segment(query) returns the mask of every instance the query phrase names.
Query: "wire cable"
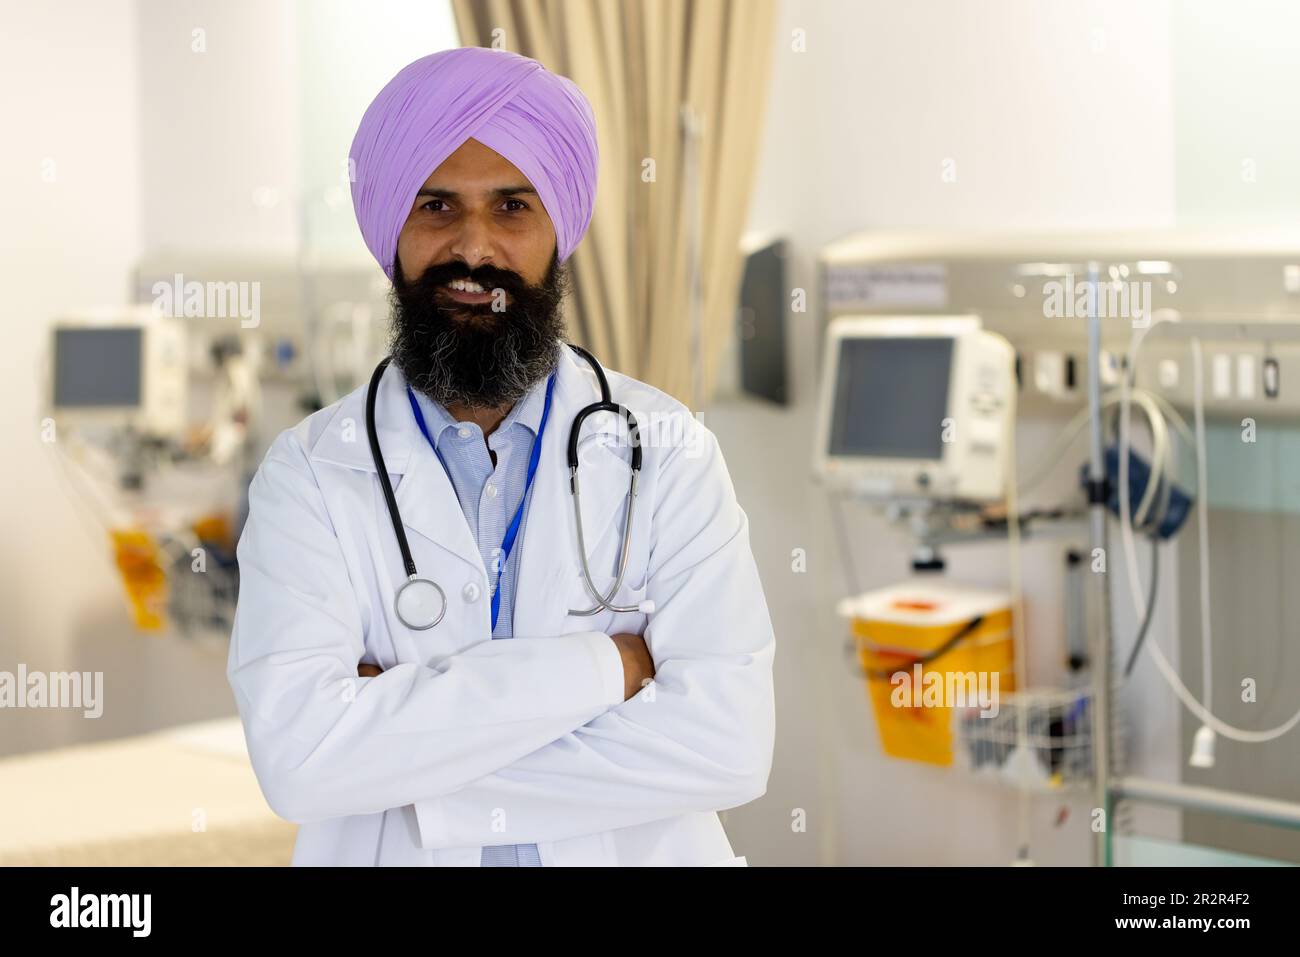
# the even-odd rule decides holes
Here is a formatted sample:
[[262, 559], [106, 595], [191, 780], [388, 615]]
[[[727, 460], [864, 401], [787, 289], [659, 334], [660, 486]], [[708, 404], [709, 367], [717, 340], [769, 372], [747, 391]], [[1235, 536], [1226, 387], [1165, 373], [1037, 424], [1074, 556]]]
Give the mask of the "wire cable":
[[[1184, 706], [1204, 724], [1223, 737], [1243, 743], [1262, 743], [1281, 737], [1300, 724], [1300, 709], [1285, 722], [1272, 728], [1261, 730], [1242, 729], [1224, 722], [1201, 704], [1185, 685], [1156, 642], [1147, 642], [1153, 660], [1162, 676]], [[1136, 571], [1136, 552], [1134, 531], [1129, 510], [1129, 498], [1126, 482], [1121, 479], [1119, 492], [1120, 498], [1120, 519], [1131, 598], [1139, 617], [1145, 617], [1146, 612]], [[1120, 463], [1123, 470], [1128, 454], [1127, 429], [1129, 387], [1126, 377], [1122, 382], [1122, 405]], [[1129, 368], [1134, 368], [1142, 340], [1151, 329], [1163, 322], [1172, 320], [1158, 320], [1145, 328], [1136, 329], [1130, 342], [1128, 358]], [[1208, 550], [1203, 548], [1199, 559], [1206, 565], [1206, 577], [1208, 577]], [[1204, 488], [1198, 488], [1198, 498], [1204, 495]]]
[[1198, 528], [1198, 547], [1200, 555], [1200, 603], [1201, 607], [1203, 703], [1208, 711], [1212, 708], [1212, 651], [1209, 568], [1207, 455], [1204, 412], [1203, 361], [1200, 339], [1193, 336], [1191, 343], [1193, 362], [1193, 379], [1196, 444], [1197, 484], [1202, 493], [1197, 496]]
[[1151, 543], [1151, 577], [1146, 606], [1146, 613], [1142, 621], [1123, 673], [1125, 679], [1129, 678], [1135, 665], [1148, 632], [1153, 617], [1158, 586], [1159, 570], [1159, 542], [1153, 539]]

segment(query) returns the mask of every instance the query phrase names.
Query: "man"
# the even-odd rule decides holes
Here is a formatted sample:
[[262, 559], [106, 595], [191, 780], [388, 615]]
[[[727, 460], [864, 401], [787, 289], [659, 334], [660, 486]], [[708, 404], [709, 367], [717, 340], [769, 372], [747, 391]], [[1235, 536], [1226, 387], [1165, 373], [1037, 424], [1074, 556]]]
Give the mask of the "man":
[[[679, 402], [629, 377], [607, 372], [613, 401], [636, 412], [642, 434], [619, 431], [624, 419], [605, 411], [586, 418], [578, 445], [583, 541], [579, 544], [566, 455], [571, 422], [600, 396], [594, 372], [561, 341], [565, 264], [592, 219], [598, 153], [591, 109], [576, 85], [515, 54], [469, 47], [428, 56], [404, 68], [368, 107], [353, 145], [354, 203], [365, 242], [393, 282], [392, 360], [376, 390], [376, 432], [414, 564], [444, 595], [434, 626], [409, 628], [393, 597], [409, 577], [367, 437], [364, 387], [277, 437], [249, 488], [250, 515], [239, 544], [241, 587], [228, 667], [257, 777], [273, 811], [300, 824], [294, 864], [475, 865], [706, 864], [738, 862], [715, 813], [764, 794], [773, 747], [772, 628], [748, 541], [748, 527], [714, 438]], [[628, 503], [632, 443], [643, 455], [637, 496]], [[593, 583], [618, 611], [597, 605], [582, 573], [582, 546]], [[632, 509], [623, 576], [618, 576], [628, 507]]]

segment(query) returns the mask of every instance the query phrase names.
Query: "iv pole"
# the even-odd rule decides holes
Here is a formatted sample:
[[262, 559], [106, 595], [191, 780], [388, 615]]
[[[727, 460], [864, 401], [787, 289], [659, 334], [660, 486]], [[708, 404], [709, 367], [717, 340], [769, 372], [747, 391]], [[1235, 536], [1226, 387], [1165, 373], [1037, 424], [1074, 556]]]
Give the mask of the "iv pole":
[[[1107, 560], [1103, 572], [1094, 574], [1090, 612], [1096, 637], [1093, 674], [1094, 708], [1093, 741], [1096, 808], [1103, 810], [1102, 828], [1094, 836], [1093, 865], [1114, 866], [1113, 845], [1110, 835], [1113, 808], [1125, 800], [1221, 815], [1277, 827], [1300, 828], [1300, 802], [1275, 799], [1176, 782], [1159, 781], [1125, 774], [1112, 776], [1112, 626]], [[1090, 427], [1089, 484], [1088, 491], [1091, 547], [1105, 557], [1108, 541], [1107, 506], [1108, 490], [1104, 471], [1102, 421], [1100, 409], [1100, 319], [1098, 315], [1100, 263], [1089, 261], [1087, 278], [1093, 289], [1088, 318], [1088, 400]], [[1259, 321], [1200, 321], [1194, 324], [1162, 323], [1158, 327], [1168, 334], [1185, 337], [1215, 333], [1228, 339], [1300, 342], [1300, 321], [1275, 319]], [[1123, 375], [1136, 375], [1136, 369], [1121, 369]]]
[[1108, 577], [1110, 565], [1107, 552], [1107, 500], [1109, 496], [1104, 465], [1100, 386], [1100, 319], [1098, 311], [1100, 265], [1096, 260], [1088, 262], [1088, 278], [1092, 291], [1087, 322], [1088, 348], [1088, 398], [1090, 433], [1088, 479], [1088, 503], [1091, 551], [1094, 558], [1099, 554], [1103, 560], [1103, 571], [1092, 575], [1093, 619], [1096, 642], [1093, 656], [1094, 728], [1093, 738], [1095, 807], [1102, 810], [1101, 829], [1095, 832], [1092, 853], [1092, 865], [1110, 866], [1108, 832], [1111, 825], [1110, 784], [1110, 765], [1111, 617]]

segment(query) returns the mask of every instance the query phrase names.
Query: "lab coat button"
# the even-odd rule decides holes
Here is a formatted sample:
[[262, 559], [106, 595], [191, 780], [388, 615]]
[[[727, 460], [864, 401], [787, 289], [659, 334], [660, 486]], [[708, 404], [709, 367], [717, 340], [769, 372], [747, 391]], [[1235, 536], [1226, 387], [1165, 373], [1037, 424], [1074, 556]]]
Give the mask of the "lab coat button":
[[479, 598], [480, 592], [479, 586], [475, 582], [470, 582], [465, 584], [462, 590], [462, 596], [467, 603], [473, 603]]

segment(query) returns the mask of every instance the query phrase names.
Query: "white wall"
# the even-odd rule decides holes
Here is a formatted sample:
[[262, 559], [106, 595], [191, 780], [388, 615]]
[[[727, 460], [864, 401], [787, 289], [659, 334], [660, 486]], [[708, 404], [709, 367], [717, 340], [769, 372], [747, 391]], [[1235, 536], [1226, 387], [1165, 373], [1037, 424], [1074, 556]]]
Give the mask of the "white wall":
[[[41, 441], [40, 384], [49, 324], [62, 313], [94, 305], [126, 302], [128, 270], [138, 252], [141, 197], [134, 3], [84, 1], [58, 4], [7, 4], [0, 39], [0, 110], [8, 127], [0, 162], [0, 281], [5, 293], [5, 337], [0, 353], [0, 380], [6, 389], [0, 412], [6, 477], [0, 503], [0, 669], [13, 671], [21, 661], [34, 671], [88, 666], [80, 651], [117, 642], [129, 628], [104, 536], [74, 510], [51, 449]], [[0, 752], [97, 734], [91, 722], [46, 712], [9, 712], [0, 724]], [[109, 685], [108, 694], [123, 694], [122, 684]]]
[[293, 200], [298, 190], [298, 135], [299, 119], [295, 7], [288, 2], [185, 0], [140, 0], [138, 18], [140, 141], [143, 183], [142, 244], [147, 253], [162, 248], [293, 252], [297, 243], [298, 223]]
[[1280, 220], [1291, 224], [1300, 210], [1300, 127], [1290, 120], [1300, 102], [1300, 6], [1275, 0], [1185, 0], [1173, 6], [1173, 73], [1176, 85], [1178, 214], [1180, 226], [1276, 226]]

